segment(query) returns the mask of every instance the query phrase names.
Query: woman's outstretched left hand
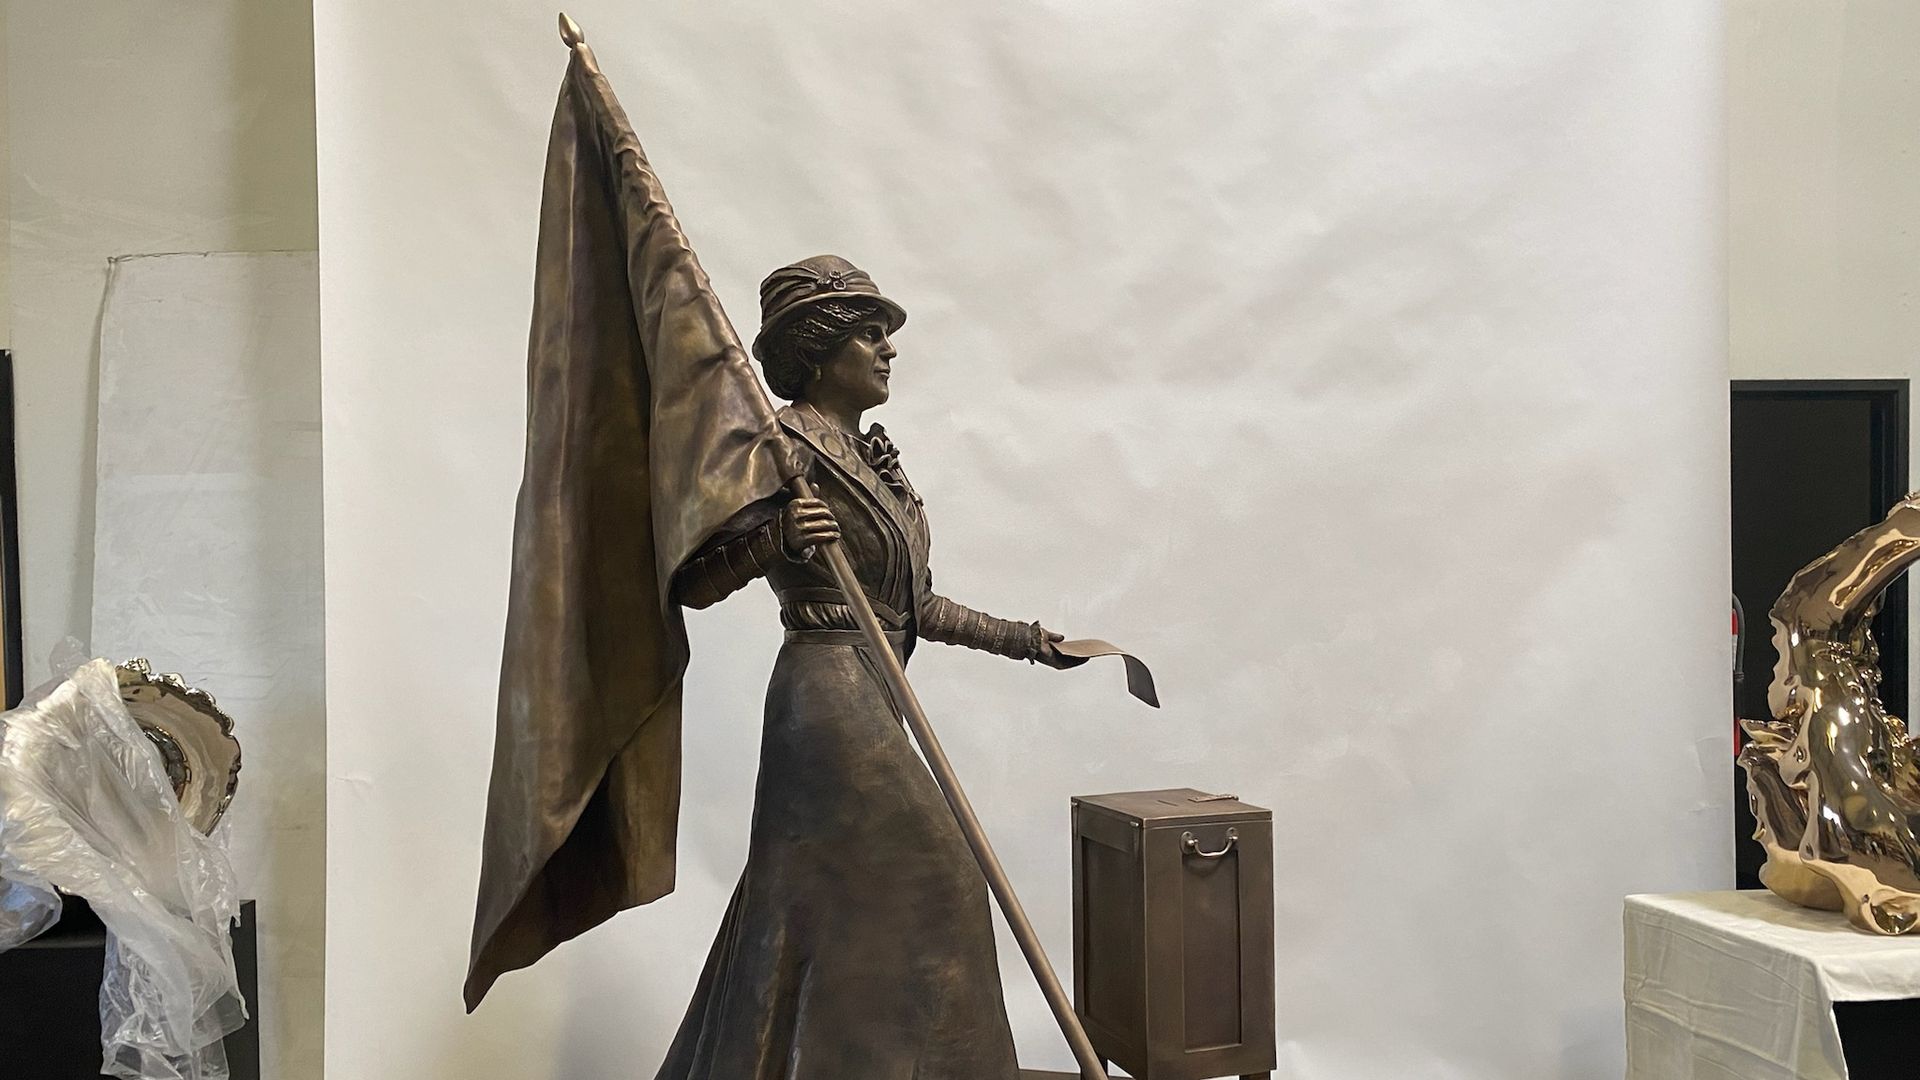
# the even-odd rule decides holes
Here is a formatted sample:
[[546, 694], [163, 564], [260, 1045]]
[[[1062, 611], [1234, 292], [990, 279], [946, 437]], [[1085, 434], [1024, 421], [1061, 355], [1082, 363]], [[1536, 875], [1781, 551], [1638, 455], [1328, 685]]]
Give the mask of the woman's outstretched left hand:
[[1063, 634], [1041, 628], [1042, 641], [1039, 653], [1034, 658], [1036, 662], [1055, 669], [1060, 670], [1078, 666], [1087, 662], [1087, 658], [1066, 656], [1060, 653], [1054, 646], [1065, 638]]

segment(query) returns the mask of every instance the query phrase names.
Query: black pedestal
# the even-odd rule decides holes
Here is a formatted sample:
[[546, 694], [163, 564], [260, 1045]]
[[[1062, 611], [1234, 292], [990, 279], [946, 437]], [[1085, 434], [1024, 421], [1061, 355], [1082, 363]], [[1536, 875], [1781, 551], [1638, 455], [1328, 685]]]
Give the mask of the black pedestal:
[[[88, 1080], [98, 1076], [102, 1056], [98, 996], [104, 961], [105, 929], [83, 901], [66, 897], [62, 919], [54, 928], [31, 942], [0, 955], [0, 1076], [25, 1080]], [[225, 1047], [233, 1080], [260, 1080], [257, 1016], [257, 957], [253, 902], [246, 902], [232, 938], [240, 986], [252, 1015], [244, 1027], [225, 1038]]]

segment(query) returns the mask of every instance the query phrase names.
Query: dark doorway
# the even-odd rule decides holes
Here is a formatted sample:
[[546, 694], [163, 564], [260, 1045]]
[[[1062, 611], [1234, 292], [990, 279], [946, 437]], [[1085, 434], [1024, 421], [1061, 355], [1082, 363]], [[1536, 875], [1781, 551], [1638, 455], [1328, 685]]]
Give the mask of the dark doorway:
[[[1908, 472], [1908, 381], [1737, 380], [1732, 383], [1730, 436], [1731, 450], [1732, 578], [1734, 595], [1745, 614], [1745, 632], [1739, 658], [1743, 674], [1734, 696], [1738, 716], [1767, 717], [1766, 695], [1776, 657], [1767, 613], [1794, 573], [1850, 535], [1880, 520], [1906, 492]], [[1890, 588], [1875, 627], [1883, 673], [1882, 696], [1890, 711], [1909, 716], [1907, 587], [1904, 579]], [[1765, 855], [1752, 836], [1755, 824], [1747, 802], [1744, 773], [1736, 768], [1734, 806], [1737, 888], [1760, 888], [1757, 874]]]
[[0, 349], [0, 698], [8, 710], [20, 705], [25, 690], [22, 658], [23, 648], [17, 504], [15, 419], [13, 364], [10, 350]]

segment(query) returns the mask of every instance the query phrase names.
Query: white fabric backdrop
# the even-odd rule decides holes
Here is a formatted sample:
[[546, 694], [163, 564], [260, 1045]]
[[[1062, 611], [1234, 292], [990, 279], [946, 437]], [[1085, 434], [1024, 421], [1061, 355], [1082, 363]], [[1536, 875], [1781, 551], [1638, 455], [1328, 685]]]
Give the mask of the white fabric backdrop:
[[[1707, 0], [1405, 2], [811, 7], [585, 0], [576, 8], [734, 318], [750, 333], [757, 280], [775, 265], [826, 250], [851, 256], [910, 310], [885, 421], [932, 510], [942, 590], [990, 611], [1128, 643], [1156, 665], [1168, 709], [1152, 714], [1124, 698], [1116, 669], [1052, 672], [934, 647], [915, 658], [914, 678], [1056, 958], [1068, 956], [1068, 795], [1180, 784], [1236, 792], [1277, 812], [1281, 1075], [1295, 1078], [1616, 1077], [1621, 1073], [1620, 895], [1727, 885], [1731, 870], [1719, 4]], [[522, 430], [525, 329], [544, 134], [565, 58], [548, 10], [522, 4], [337, 0], [317, 10], [329, 659], [328, 1058], [342, 1077], [648, 1077], [678, 1019], [744, 854], [761, 693], [778, 638], [771, 598], [756, 590], [694, 620], [680, 890], [503, 981], [474, 1019], [458, 1003], [473, 898]], [[1014, 1025], [1029, 1067], [1069, 1062], [1011, 945], [1002, 939]]]
[[258, 900], [259, 999], [248, 1003], [261, 1024], [263, 1074], [286, 1080], [319, 1076], [322, 1012], [325, 718], [323, 664], [317, 267], [314, 252], [123, 257], [112, 264], [100, 325], [99, 426], [90, 643], [94, 652], [116, 662], [139, 655], [211, 692], [234, 718], [243, 749], [242, 779], [227, 820], [241, 897]]

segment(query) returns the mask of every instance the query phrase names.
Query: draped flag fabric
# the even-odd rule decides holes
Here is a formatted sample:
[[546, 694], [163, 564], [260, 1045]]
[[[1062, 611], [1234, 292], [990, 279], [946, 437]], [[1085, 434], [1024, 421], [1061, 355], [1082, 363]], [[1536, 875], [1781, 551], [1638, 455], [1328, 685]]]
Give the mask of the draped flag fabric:
[[529, 358], [527, 449], [516, 514], [512, 578], [479, 892], [465, 999], [471, 1011], [501, 973], [532, 964], [556, 946], [623, 910], [671, 892], [680, 786], [680, 694], [688, 647], [670, 588], [675, 570], [735, 519], [769, 508], [792, 471], [769, 403], [610, 87], [582, 46], [574, 50], [553, 122], [544, 181]]

